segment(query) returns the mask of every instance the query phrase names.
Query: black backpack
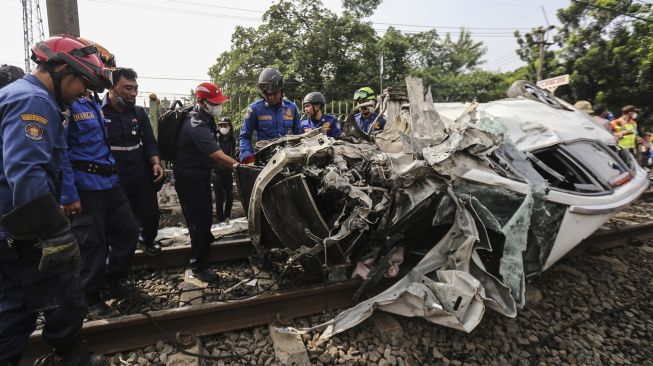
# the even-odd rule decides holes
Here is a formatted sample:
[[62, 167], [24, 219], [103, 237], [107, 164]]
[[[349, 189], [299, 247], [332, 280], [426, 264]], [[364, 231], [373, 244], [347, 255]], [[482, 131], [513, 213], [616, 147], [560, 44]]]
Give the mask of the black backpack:
[[[158, 119], [157, 123], [158, 127], [158, 144], [161, 160], [175, 161], [178, 149], [177, 142], [180, 130], [189, 113], [193, 108], [194, 106], [184, 107], [180, 101], [175, 100], [169, 109], [164, 112]], [[178, 104], [179, 108], [176, 108]]]

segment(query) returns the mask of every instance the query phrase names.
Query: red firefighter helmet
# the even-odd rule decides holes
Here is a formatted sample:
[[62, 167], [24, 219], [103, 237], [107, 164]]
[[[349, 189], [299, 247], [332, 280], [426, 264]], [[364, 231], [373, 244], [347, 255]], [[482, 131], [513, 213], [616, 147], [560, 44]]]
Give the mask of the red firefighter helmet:
[[219, 87], [214, 84], [208, 82], [204, 82], [199, 85], [196, 89], [195, 94], [198, 99], [203, 100], [207, 100], [213, 104], [221, 104], [229, 99], [222, 91]]
[[32, 48], [32, 60], [38, 64], [42, 63], [51, 62], [67, 64], [70, 67], [71, 71], [85, 79], [89, 87], [96, 91], [100, 92], [105, 88], [111, 85], [111, 71], [105, 68], [97, 49], [94, 45], [84, 45], [78, 38], [67, 35], [57, 35], [37, 43]]

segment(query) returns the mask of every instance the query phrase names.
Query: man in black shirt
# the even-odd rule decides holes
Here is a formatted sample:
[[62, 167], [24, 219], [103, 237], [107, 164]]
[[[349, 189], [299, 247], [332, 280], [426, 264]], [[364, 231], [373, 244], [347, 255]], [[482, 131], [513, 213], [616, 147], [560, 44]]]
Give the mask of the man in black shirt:
[[145, 251], [149, 255], [158, 255], [161, 250], [160, 245], [154, 242], [158, 230], [159, 218], [157, 191], [155, 184], [161, 182], [164, 178], [164, 173], [160, 163], [158, 147], [147, 114], [143, 108], [135, 105], [136, 98], [138, 91], [137, 75], [134, 70], [127, 68], [118, 68], [113, 71], [113, 84], [103, 102], [102, 108], [107, 124], [107, 134], [112, 154], [116, 161], [120, 182], [129, 200], [134, 215], [139, 222]]
[[215, 138], [217, 131], [215, 118], [220, 116], [222, 109], [222, 104], [229, 100], [216, 85], [209, 83], [201, 83], [196, 90], [197, 104], [191, 112], [181, 128], [177, 142], [178, 150], [173, 169], [175, 180], [175, 187], [190, 234], [192, 253], [190, 264], [193, 272], [193, 276], [205, 282], [216, 282], [219, 277], [208, 269], [208, 259], [210, 244], [213, 238], [210, 231], [212, 220], [211, 189], [210, 184], [211, 170], [215, 162], [232, 169], [238, 162], [224, 153]]

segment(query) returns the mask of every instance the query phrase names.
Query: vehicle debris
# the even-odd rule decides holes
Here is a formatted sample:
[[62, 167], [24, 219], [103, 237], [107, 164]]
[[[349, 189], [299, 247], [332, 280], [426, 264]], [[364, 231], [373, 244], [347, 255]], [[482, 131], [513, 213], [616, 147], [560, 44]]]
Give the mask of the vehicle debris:
[[[237, 170], [238, 185], [248, 217], [248, 231], [262, 261], [283, 268], [299, 263], [306, 274], [333, 281], [359, 276], [363, 281], [355, 296], [357, 305], [339, 314], [327, 327], [321, 337], [329, 337], [361, 323], [376, 309], [406, 316], [420, 316], [432, 322], [469, 332], [481, 321], [486, 307], [512, 318], [525, 303], [526, 278], [544, 271], [621, 209], [637, 198], [648, 186], [646, 175], [614, 142], [609, 133], [599, 130], [589, 119], [558, 99], [555, 106], [522, 97], [487, 103], [434, 104], [429, 90], [425, 92], [420, 79], [406, 78], [407, 94], [393, 100], [387, 92], [380, 108], [386, 112], [386, 127], [380, 134], [366, 135], [353, 120], [354, 109], [344, 123], [342, 140], [330, 139], [317, 128], [302, 135], [279, 138], [255, 153], [260, 166], [240, 166]], [[383, 277], [402, 277], [387, 290], [374, 297], [360, 301]]]

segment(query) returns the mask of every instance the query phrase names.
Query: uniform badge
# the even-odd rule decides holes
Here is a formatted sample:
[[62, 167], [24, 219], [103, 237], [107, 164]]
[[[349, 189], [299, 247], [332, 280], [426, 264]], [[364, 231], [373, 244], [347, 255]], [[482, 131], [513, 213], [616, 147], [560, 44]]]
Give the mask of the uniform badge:
[[293, 118], [293, 114], [291, 109], [286, 109], [284, 119], [288, 120], [292, 120]]
[[325, 122], [323, 125], [324, 128], [327, 132], [330, 128], [330, 124], [329, 122]]
[[43, 136], [43, 130], [40, 125], [34, 124], [28, 124], [25, 128], [25, 136], [29, 138], [36, 141], [42, 140]]
[[250, 107], [248, 107], [245, 112], [244, 118], [246, 119], [250, 117], [250, 116], [253, 111], [254, 110]]
[[47, 125], [48, 123], [48, 119], [44, 117], [34, 114], [21, 114], [20, 117], [23, 121], [31, 121], [39, 123], [43, 125]]

